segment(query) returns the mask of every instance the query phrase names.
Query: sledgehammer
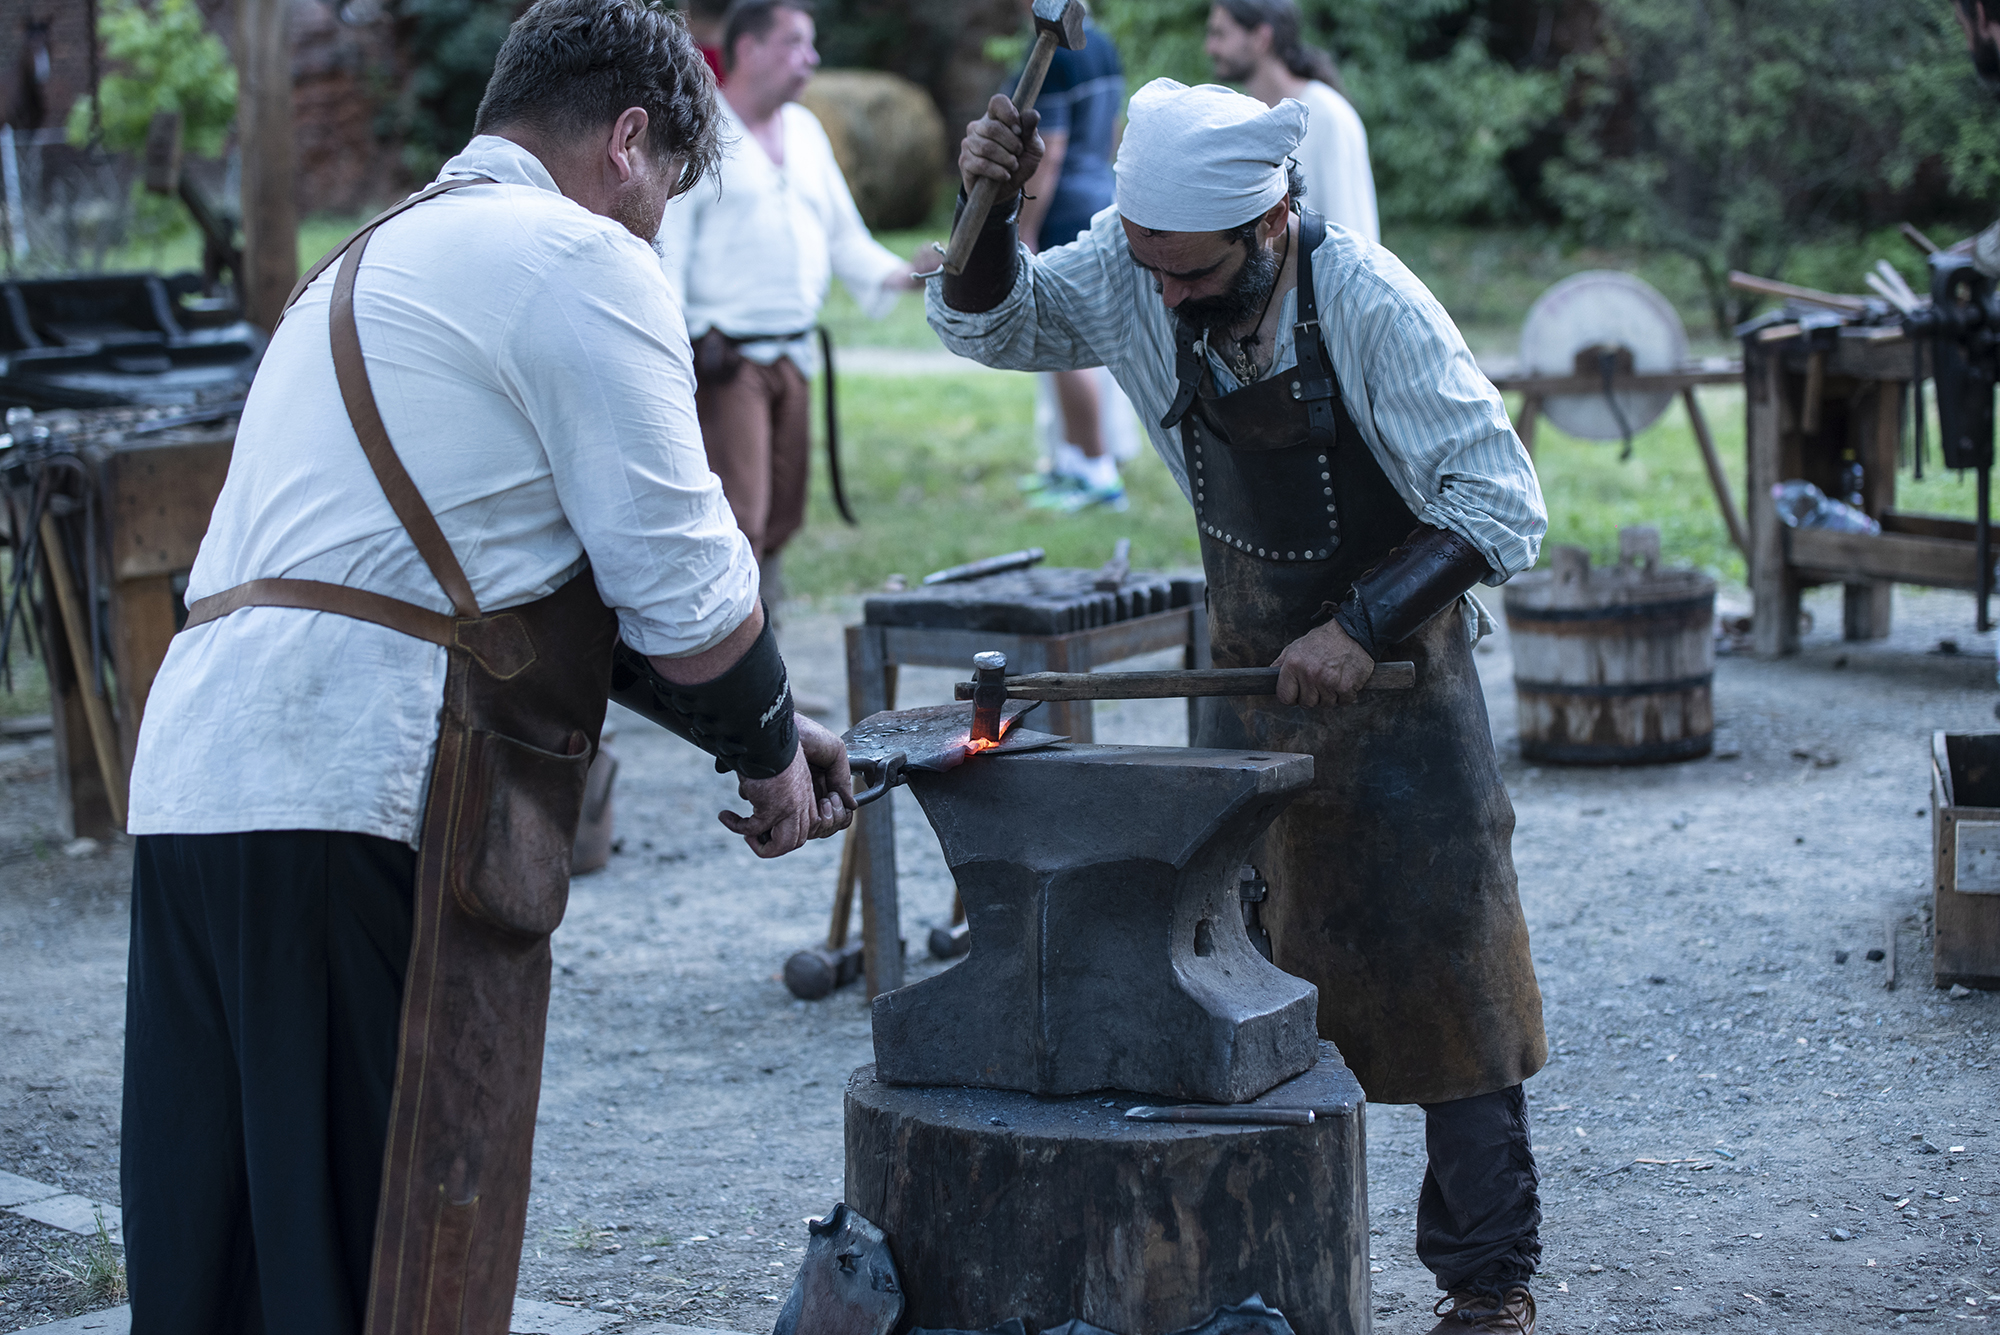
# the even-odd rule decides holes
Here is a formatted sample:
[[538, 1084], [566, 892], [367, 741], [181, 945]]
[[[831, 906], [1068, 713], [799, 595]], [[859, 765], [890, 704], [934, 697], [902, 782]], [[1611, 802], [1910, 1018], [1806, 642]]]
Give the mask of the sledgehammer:
[[[1084, 8], [1080, 0], [1035, 0], [1032, 12], [1037, 38], [1011, 100], [1019, 112], [1025, 113], [1033, 108], [1057, 47], [1079, 51], [1084, 45]], [[954, 228], [942, 263], [946, 272], [955, 276], [962, 272], [993, 205], [998, 201], [1002, 186], [999, 181], [982, 177], [975, 183], [967, 203]]]

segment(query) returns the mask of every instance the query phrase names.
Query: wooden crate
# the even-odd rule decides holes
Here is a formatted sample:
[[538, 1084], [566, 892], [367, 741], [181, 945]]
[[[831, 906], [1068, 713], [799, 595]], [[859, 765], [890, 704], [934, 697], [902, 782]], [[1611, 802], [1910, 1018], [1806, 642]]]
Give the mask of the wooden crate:
[[1933, 970], [1935, 985], [2000, 989], [2000, 732], [1953, 734], [1937, 731], [1932, 738], [1932, 798], [1935, 881]]

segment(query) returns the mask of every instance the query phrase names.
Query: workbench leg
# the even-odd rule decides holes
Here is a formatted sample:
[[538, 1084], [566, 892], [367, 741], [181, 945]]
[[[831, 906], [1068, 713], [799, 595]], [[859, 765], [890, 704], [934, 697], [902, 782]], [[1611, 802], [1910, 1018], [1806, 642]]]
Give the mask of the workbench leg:
[[60, 625], [55, 624], [54, 596], [43, 571], [44, 602], [51, 615], [41, 621], [40, 630], [50, 692], [58, 830], [65, 840], [81, 837], [108, 839], [117, 832], [108, 793], [95, 752], [84, 704], [79, 692], [84, 688]]
[[[1091, 743], [1094, 739], [1093, 718], [1094, 702], [1086, 701], [1052, 702], [1045, 706], [1048, 729], [1077, 743]], [[1093, 665], [1090, 650], [1081, 642], [1058, 637], [1050, 641], [1048, 648], [1048, 671], [1088, 673]]]
[[146, 700], [177, 629], [172, 575], [159, 575], [117, 581], [110, 607], [110, 651], [117, 682], [117, 714], [123, 758], [128, 774], [135, 758], [136, 742]]
[[[1208, 612], [1205, 601], [1189, 608], [1189, 638], [1184, 653], [1184, 666], [1191, 670], [1212, 668], [1212, 657], [1209, 639]], [[1199, 733], [1199, 699], [1191, 698], [1187, 701], [1188, 745], [1193, 746]]]
[[1787, 562], [1782, 527], [1777, 518], [1770, 488], [1779, 481], [1784, 437], [1793, 424], [1785, 397], [1782, 359], [1772, 347], [1751, 340], [1746, 346], [1746, 483], [1750, 545], [1748, 556], [1749, 578], [1753, 600], [1753, 641], [1756, 657], [1771, 658], [1797, 652], [1800, 603], [1800, 584]]
[[1890, 630], [1893, 584], [1884, 580], [1844, 584], [1843, 613], [1843, 638], [1848, 641], [1862, 641], [1886, 638]]
[[[857, 812], [853, 829], [861, 842], [857, 850], [862, 904], [862, 927], [867, 990], [869, 998], [902, 986], [904, 960], [900, 926], [892, 791]], [[889, 664], [882, 629], [863, 625], [846, 628], [850, 716], [858, 721], [889, 707]]]

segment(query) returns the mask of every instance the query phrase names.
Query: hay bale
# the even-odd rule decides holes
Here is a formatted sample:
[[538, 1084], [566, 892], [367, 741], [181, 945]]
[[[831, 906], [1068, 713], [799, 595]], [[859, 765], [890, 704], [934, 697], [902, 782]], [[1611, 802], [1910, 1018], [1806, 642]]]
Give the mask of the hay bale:
[[943, 120], [928, 92], [913, 82], [885, 71], [823, 70], [815, 76], [799, 100], [822, 121], [861, 214], [871, 229], [906, 228], [921, 224], [928, 215], [945, 170]]

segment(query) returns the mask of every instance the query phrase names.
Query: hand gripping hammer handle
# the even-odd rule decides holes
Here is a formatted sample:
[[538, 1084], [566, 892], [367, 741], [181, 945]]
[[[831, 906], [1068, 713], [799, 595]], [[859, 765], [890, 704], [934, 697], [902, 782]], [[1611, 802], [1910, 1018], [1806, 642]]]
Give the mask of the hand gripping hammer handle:
[[[1032, 110], [1058, 46], [1079, 50], [1083, 45], [1081, 5], [1075, 0], [1038, 0], [1033, 9], [1037, 37], [1011, 101], [1020, 113]], [[945, 271], [954, 276], [961, 274], [993, 206], [998, 202], [1004, 185], [995, 179], [983, 177], [976, 182], [950, 236], [943, 263]]]

